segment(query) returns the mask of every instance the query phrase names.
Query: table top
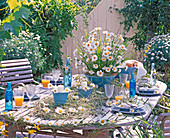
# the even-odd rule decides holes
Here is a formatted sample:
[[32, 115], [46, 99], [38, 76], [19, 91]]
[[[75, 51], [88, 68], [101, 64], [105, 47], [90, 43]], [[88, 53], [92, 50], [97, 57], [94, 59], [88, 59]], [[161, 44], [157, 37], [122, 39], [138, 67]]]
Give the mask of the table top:
[[[134, 117], [136, 116], [124, 116], [126, 115], [116, 116], [115, 114], [111, 113], [111, 109], [110, 107], [102, 106], [100, 110], [105, 112], [105, 114], [99, 114], [96, 116], [90, 115], [87, 117], [80, 120], [78, 121], [81, 121], [81, 124], [77, 126], [73, 126], [73, 125], [69, 127], [66, 125], [71, 124], [73, 124], [73, 120], [67, 118], [59, 120], [44, 120], [40, 118], [33, 116], [30, 117], [32, 121], [30, 122], [33, 124], [37, 123], [37, 121], [39, 121], [41, 126], [42, 125], [49, 127], [53, 126], [56, 127], [64, 129], [64, 128], [69, 129], [81, 129], [85, 130], [96, 129], [97, 127], [101, 127], [101, 125], [100, 124], [96, 125], [98, 126], [94, 125], [94, 121], [96, 123], [101, 119], [107, 120], [107, 125], [102, 127], [108, 128], [108, 127], [128, 125], [129, 124], [133, 124], [141, 119], [138, 118], [141, 116]], [[144, 96], [138, 96], [138, 98], [144, 100], [142, 101], [146, 101], [145, 107], [145, 111], [147, 113], [143, 115], [143, 118], [148, 118], [148, 117], [151, 113], [152, 109], [154, 108], [161, 97], [161, 96], [165, 91], [167, 87], [165, 83], [158, 81], [157, 82], [159, 85], [159, 89], [160, 95], [156, 96], [148, 96], [150, 97]], [[24, 102], [23, 105], [23, 107], [17, 111], [10, 111], [5, 115], [16, 118], [24, 118], [25, 116], [29, 116], [30, 112], [31, 112], [32, 108], [28, 108], [31, 107], [28, 105], [37, 101], [33, 101], [28, 104], [28, 102]], [[42, 99], [52, 95], [52, 92], [47, 90], [40, 90], [39, 95], [41, 100]], [[3, 100], [0, 100], [0, 111], [2, 116], [4, 116], [5, 104], [5, 99], [1, 99]], [[115, 124], [115, 120], [117, 120], [116, 122]], [[66, 126], [68, 127], [63, 127]]]

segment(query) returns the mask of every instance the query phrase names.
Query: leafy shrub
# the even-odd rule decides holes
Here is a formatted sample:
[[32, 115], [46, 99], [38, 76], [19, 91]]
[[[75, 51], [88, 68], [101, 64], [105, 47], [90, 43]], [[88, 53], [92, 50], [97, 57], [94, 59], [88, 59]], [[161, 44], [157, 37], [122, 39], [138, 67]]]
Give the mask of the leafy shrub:
[[170, 53], [169, 55], [170, 47], [170, 41], [169, 36], [170, 38], [169, 34], [165, 35], [160, 35], [153, 38], [151, 40], [146, 46], [145, 44], [146, 48], [144, 52], [144, 57], [143, 62], [144, 60], [144, 66], [145, 64], [146, 68], [150, 68], [151, 64], [151, 63], [155, 63], [155, 66], [157, 70], [164, 71], [166, 66], [169, 66], [170, 64]]
[[38, 75], [43, 71], [44, 63], [45, 65], [45, 59], [47, 59], [43, 57], [41, 52], [39, 51], [46, 51], [46, 50], [42, 48], [41, 44], [39, 44], [40, 42], [40, 37], [41, 36], [37, 35], [35, 37], [33, 33], [28, 33], [24, 31], [21, 31], [23, 32], [19, 34], [19, 37], [14, 36], [16, 35], [11, 34], [11, 39], [6, 39], [3, 43], [4, 53], [6, 54], [3, 58], [3, 60], [17, 59], [28, 58], [31, 64], [33, 72], [33, 74]]
[[33, 4], [29, 5], [29, 7], [28, 7], [32, 13], [27, 21], [30, 26], [32, 31], [36, 34], [37, 34], [41, 35], [42, 47], [48, 50], [43, 53], [43, 56], [45, 56], [48, 58], [46, 59], [47, 63], [44, 70], [48, 71], [52, 69], [50, 68], [57, 67], [63, 65], [62, 58], [62, 54], [63, 54], [60, 49], [61, 49], [62, 45], [62, 41], [66, 39], [68, 35], [72, 36], [72, 30], [77, 28], [77, 23], [75, 17], [77, 15], [81, 13], [82, 13], [79, 8], [68, 0], [57, 1], [55, 0], [51, 0], [39, 2], [39, 0], [35, 0]]

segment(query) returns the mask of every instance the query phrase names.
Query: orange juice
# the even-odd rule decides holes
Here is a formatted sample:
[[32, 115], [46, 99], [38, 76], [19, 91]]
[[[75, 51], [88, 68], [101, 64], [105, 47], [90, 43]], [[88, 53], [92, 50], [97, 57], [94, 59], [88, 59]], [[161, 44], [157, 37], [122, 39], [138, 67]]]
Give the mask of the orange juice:
[[45, 86], [47, 89], [49, 82], [50, 84], [50, 80], [42, 80], [42, 84], [44, 88]]
[[128, 88], [129, 90], [130, 85], [130, 81], [126, 81], [126, 88]]
[[123, 99], [123, 96], [115, 96], [115, 100], [117, 101]]
[[18, 106], [22, 106], [23, 104], [24, 97], [22, 96], [16, 96], [18, 97], [14, 97], [15, 101], [15, 105]]

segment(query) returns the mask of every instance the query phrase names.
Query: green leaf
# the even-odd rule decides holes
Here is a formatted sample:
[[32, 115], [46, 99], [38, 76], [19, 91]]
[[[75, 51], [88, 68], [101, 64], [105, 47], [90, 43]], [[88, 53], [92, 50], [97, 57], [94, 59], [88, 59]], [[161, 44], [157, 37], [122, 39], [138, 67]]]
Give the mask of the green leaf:
[[10, 31], [8, 30], [12, 31], [13, 29], [13, 28], [10, 23], [4, 23], [3, 27], [5, 31]]

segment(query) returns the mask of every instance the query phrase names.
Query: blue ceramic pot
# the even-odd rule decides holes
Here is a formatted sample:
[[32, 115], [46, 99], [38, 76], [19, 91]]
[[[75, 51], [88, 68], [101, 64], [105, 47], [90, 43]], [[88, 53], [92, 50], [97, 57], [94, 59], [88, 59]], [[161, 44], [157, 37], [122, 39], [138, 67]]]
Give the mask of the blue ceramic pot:
[[87, 77], [89, 81], [93, 82], [94, 84], [99, 86], [100, 87], [104, 87], [105, 84], [110, 84], [116, 76], [117, 75], [111, 76], [102, 77], [92, 76], [86, 75], [86, 77]]
[[77, 94], [81, 97], [88, 98], [90, 98], [92, 91], [92, 89], [90, 89], [86, 91], [82, 89], [78, 89], [78, 93], [80, 94]]
[[124, 74], [129, 74], [133, 73], [136, 69], [136, 67], [128, 67], [128, 68], [125, 72], [125, 68], [121, 68], [121, 73]]
[[54, 93], [53, 91], [53, 95], [54, 99], [56, 105], [61, 105], [66, 103], [67, 102], [68, 94], [70, 92], [58, 93]]

